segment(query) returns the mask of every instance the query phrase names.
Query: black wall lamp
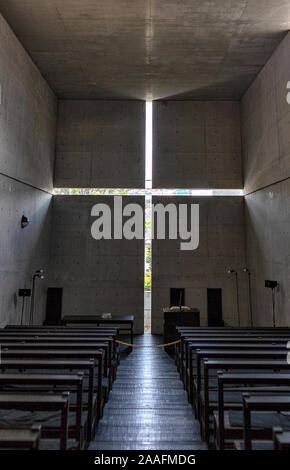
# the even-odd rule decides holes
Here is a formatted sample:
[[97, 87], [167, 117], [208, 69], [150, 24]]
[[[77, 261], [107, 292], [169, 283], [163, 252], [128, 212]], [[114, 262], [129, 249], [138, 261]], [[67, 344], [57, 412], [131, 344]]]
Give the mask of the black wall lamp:
[[30, 222], [28, 218], [24, 215], [23, 214], [21, 221], [21, 228], [23, 229], [28, 226]]

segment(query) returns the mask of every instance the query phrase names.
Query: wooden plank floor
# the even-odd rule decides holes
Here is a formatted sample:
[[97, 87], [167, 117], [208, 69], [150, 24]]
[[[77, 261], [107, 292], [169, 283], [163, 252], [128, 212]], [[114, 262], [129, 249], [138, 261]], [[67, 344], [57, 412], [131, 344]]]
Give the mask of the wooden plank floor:
[[[188, 402], [174, 362], [171, 358], [163, 349], [149, 348], [138, 348], [122, 359], [110, 398], [106, 405], [103, 418], [100, 422], [95, 440], [90, 445], [91, 450], [194, 450], [207, 449], [200, 439], [199, 424], [194, 418], [192, 409]], [[135, 339], [136, 344], [150, 345], [162, 343], [162, 338], [146, 334]]]

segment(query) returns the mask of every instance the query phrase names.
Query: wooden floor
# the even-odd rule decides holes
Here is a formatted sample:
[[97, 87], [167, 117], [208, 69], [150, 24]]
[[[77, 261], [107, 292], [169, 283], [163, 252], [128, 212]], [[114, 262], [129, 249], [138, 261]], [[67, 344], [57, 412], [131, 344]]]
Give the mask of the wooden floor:
[[[91, 450], [179, 450], [198, 450], [207, 448], [200, 442], [199, 424], [195, 419], [176, 369], [174, 362], [169, 355], [165, 353], [163, 349], [149, 348], [138, 348], [122, 359], [110, 398], [106, 405], [103, 419], [99, 422], [98, 431], [95, 439], [90, 446]], [[150, 345], [162, 343], [162, 337], [146, 334], [135, 339], [136, 344]]]

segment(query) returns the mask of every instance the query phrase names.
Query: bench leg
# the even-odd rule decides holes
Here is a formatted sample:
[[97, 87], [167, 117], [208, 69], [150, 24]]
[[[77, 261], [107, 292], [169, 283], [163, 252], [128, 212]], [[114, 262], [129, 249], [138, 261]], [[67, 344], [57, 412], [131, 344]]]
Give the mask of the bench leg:
[[243, 412], [244, 420], [244, 450], [252, 450], [251, 433], [251, 414], [244, 402]]
[[67, 404], [62, 411], [61, 420], [61, 427], [60, 446], [60, 450], [67, 450], [68, 436], [68, 428], [69, 422], [68, 424], [69, 412], [69, 405], [67, 402]]

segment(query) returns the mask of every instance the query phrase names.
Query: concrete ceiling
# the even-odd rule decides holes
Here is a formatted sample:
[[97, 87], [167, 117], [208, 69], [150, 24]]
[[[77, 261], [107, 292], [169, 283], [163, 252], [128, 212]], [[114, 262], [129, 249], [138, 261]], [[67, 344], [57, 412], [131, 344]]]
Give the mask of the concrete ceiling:
[[0, 10], [36, 64], [59, 97], [82, 99], [239, 99], [290, 28], [290, 0], [0, 0]]

